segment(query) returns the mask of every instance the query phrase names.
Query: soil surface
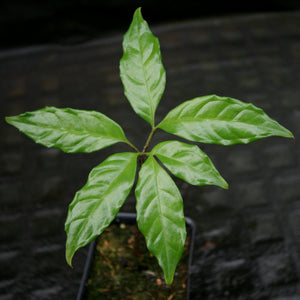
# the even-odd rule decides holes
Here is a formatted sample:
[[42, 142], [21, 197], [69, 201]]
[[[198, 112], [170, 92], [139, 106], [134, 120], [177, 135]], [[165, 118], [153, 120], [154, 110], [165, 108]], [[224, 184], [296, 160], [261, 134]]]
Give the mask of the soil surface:
[[90, 276], [87, 283], [87, 291], [85, 299], [91, 300], [106, 299], [116, 300], [119, 299], [129, 300], [138, 299], [144, 300], [161, 299], [175, 300], [176, 299], [186, 299], [186, 284], [188, 273], [188, 258], [190, 241], [190, 237], [188, 236], [182, 258], [178, 264], [172, 285], [166, 285], [162, 270], [158, 264], [156, 259], [147, 249], [144, 237], [139, 232], [136, 225], [121, 223], [110, 226], [97, 240], [93, 264]]

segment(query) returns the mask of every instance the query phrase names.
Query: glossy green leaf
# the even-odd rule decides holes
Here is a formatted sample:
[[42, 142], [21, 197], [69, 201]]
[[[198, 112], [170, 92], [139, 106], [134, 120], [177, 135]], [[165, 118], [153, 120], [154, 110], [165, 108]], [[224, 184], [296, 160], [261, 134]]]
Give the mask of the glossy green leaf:
[[221, 187], [227, 189], [228, 185], [219, 173], [208, 156], [195, 145], [191, 145], [177, 141], [166, 141], [155, 146], [151, 152], [154, 155], [171, 171], [171, 173], [190, 184], [198, 186], [209, 185], [216, 185]]
[[71, 266], [72, 258], [76, 250], [84, 246], [93, 240], [105, 230], [113, 220], [126, 199], [134, 183], [135, 179], [137, 160], [137, 153], [118, 153], [109, 157], [99, 165], [92, 170], [84, 187], [78, 191], [69, 207], [68, 214], [65, 225], [65, 230], [67, 234], [66, 249], [66, 260]]
[[143, 19], [140, 7], [135, 11], [133, 19], [128, 31], [124, 36], [123, 43], [123, 56], [120, 62], [120, 75], [124, 88], [124, 92], [132, 107], [137, 114], [152, 125], [154, 125], [155, 112], [158, 104], [164, 91], [166, 80], [165, 70], [162, 63], [160, 49], [159, 41], [152, 33], [146, 21]]
[[37, 143], [41, 144], [47, 147], [51, 147], [58, 148], [65, 152], [73, 153], [78, 152], [92, 152], [101, 149], [119, 142], [129, 143], [121, 127], [115, 122], [106, 116], [96, 111], [91, 111], [79, 110], [68, 108], [45, 107], [45, 108], [15, 116], [10, 117], [6, 117], [6, 121], [10, 124], [14, 126]]
[[183, 103], [170, 111], [167, 115], [157, 127], [162, 129], [168, 132], [192, 141], [214, 144], [231, 145], [240, 143], [245, 144], [265, 137], [272, 136], [293, 137], [291, 132], [272, 119], [262, 110], [251, 104], [240, 101], [232, 98], [210, 95], [197, 98]]
[[157, 259], [164, 272], [165, 279], [168, 284], [172, 282], [175, 270], [178, 263], [183, 252], [186, 235], [186, 230], [183, 209], [183, 202], [179, 191], [174, 182], [164, 169], [158, 164], [153, 156], [149, 156], [145, 163], [143, 164], [139, 173], [139, 177], [135, 193], [137, 201], [136, 205], [138, 226], [140, 230], [145, 237], [148, 249]]

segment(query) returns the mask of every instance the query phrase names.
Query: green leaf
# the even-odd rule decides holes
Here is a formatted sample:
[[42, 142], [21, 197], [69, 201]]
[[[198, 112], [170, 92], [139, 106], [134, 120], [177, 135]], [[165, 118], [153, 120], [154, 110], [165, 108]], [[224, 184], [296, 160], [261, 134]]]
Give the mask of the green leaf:
[[14, 126], [37, 143], [41, 144], [47, 147], [51, 147], [58, 148], [65, 152], [73, 153], [78, 152], [92, 152], [109, 146], [119, 142], [129, 143], [121, 127], [115, 122], [103, 114], [93, 111], [78, 110], [69, 108], [64, 108], [46, 107], [42, 109], [10, 117], [6, 117], [6, 121], [10, 124]]
[[93, 240], [107, 228], [113, 220], [126, 199], [134, 183], [135, 179], [137, 160], [137, 153], [118, 153], [109, 157], [99, 165], [92, 170], [84, 187], [78, 191], [69, 207], [68, 214], [65, 225], [65, 230], [67, 234], [66, 249], [66, 260], [71, 266], [72, 258], [76, 250], [84, 246]]
[[167, 115], [157, 127], [162, 129], [168, 132], [192, 141], [201, 142], [211, 144], [231, 145], [240, 143], [245, 144], [265, 137], [272, 136], [293, 137], [292, 133], [267, 115], [263, 110], [258, 108], [251, 104], [245, 103], [236, 99], [225, 97], [221, 97], [214, 95], [210, 95], [197, 98], [183, 103], [170, 111]]
[[155, 111], [164, 91], [166, 80], [165, 70], [162, 63], [159, 42], [157, 38], [153, 35], [147, 23], [143, 18], [141, 12], [141, 8], [138, 8], [134, 14], [133, 20], [127, 32], [124, 36], [123, 43], [123, 56], [120, 62], [120, 75], [124, 88], [124, 92], [132, 107], [137, 114], [153, 126], [154, 126]]
[[139, 173], [139, 177], [135, 192], [137, 201], [136, 205], [138, 226], [140, 230], [145, 237], [148, 249], [157, 259], [164, 272], [165, 279], [168, 284], [172, 283], [175, 270], [183, 252], [186, 235], [186, 230], [183, 209], [183, 202], [179, 191], [172, 179], [162, 167], [158, 164], [153, 156], [149, 156], [145, 163], [143, 164]]
[[155, 146], [151, 152], [154, 155], [171, 171], [171, 173], [190, 184], [198, 186], [209, 185], [216, 185], [221, 187], [227, 189], [228, 185], [219, 173], [208, 156], [195, 145], [191, 145], [177, 141], [166, 141]]

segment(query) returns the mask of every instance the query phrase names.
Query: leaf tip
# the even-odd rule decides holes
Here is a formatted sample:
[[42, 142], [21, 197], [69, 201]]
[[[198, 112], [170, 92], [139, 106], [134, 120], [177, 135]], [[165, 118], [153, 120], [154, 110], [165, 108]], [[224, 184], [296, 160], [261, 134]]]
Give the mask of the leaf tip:
[[174, 275], [169, 274], [168, 277], [165, 273], [164, 275], [166, 284], [171, 285], [173, 283], [173, 279]]
[[[75, 252], [74, 247], [73, 248], [71, 244], [70, 243], [69, 236], [67, 233], [67, 238], [65, 248], [65, 258], [68, 265], [72, 268], [73, 268], [72, 264], [72, 260]], [[65, 226], [66, 227], [67, 227], [66, 223]], [[68, 232], [68, 230], [65, 231]]]
[[[277, 135], [282, 137], [289, 138], [293, 138], [293, 139], [295, 138], [292, 132], [285, 127], [280, 124], [276, 121], [275, 122], [277, 126], [278, 124], [278, 130]], [[274, 135], [276, 135], [275, 133]]]
[[14, 117], [12, 116], [6, 116], [5, 119], [6, 122], [11, 125]]
[[134, 15], [134, 19], [137, 18], [142, 18], [143, 19], [141, 11], [142, 9], [142, 7], [139, 7], [135, 10]]
[[227, 190], [229, 189], [229, 185], [225, 179], [218, 173], [217, 180], [214, 184], [219, 187], [223, 188], [223, 189]]
[[223, 179], [223, 181], [221, 185], [219, 186], [222, 187], [224, 189], [228, 190], [229, 188], [229, 186], [227, 182]]
[[73, 254], [71, 253], [70, 252], [67, 247], [66, 250], [65, 257], [68, 264], [72, 269], [73, 267], [72, 262]]
[[287, 131], [286, 137], [289, 138], [295, 139], [295, 138], [292, 132], [286, 129]]

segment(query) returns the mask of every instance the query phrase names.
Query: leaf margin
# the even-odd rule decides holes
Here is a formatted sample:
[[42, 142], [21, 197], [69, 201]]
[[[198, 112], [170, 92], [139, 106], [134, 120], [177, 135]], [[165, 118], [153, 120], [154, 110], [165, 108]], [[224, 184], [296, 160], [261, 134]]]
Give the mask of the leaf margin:
[[[123, 55], [120, 61], [120, 76], [124, 89], [124, 93], [131, 106], [137, 115], [138, 115], [146, 121], [153, 127], [155, 122], [155, 113], [158, 105], [164, 92], [165, 87], [166, 83], [166, 71], [163, 65], [162, 60], [160, 45], [158, 38], [153, 34], [147, 22], [143, 17], [141, 11], [141, 6], [135, 10], [134, 14], [133, 19], [126, 33], [124, 34], [122, 46], [123, 46]], [[143, 35], [147, 34], [151, 37], [154, 48], [157, 48], [155, 65], [159, 66], [160, 72], [160, 81], [159, 85], [162, 85], [160, 89], [157, 93], [155, 100], [153, 95], [149, 96], [152, 92], [148, 85], [146, 77], [147, 73], [143, 72], [147, 93], [148, 98], [146, 102], [142, 102], [141, 100], [137, 101], [130, 95], [136, 87], [131, 90], [130, 85], [127, 80], [128, 71], [126, 67], [126, 62], [127, 64], [129, 54], [132, 56], [133, 51], [128, 50], [130, 43], [130, 37], [133, 33], [137, 34], [139, 38], [132, 38], [133, 41], [138, 40], [143, 37]], [[140, 50], [138, 53], [142, 56], [143, 55]], [[142, 69], [144, 69], [144, 65], [142, 62]], [[131, 82], [137, 80], [132, 78]], [[132, 61], [130, 61], [130, 65], [132, 65]], [[139, 94], [142, 94], [139, 89]], [[148, 110], [150, 112], [144, 112]]]
[[[220, 174], [207, 154], [200, 149], [197, 145], [193, 145], [178, 141], [179, 140], [169, 140], [156, 144], [151, 151], [151, 154], [156, 156], [169, 171], [175, 176], [188, 183], [192, 185], [198, 186], [215, 185], [224, 189], [228, 189], [228, 184], [225, 180]], [[165, 145], [166, 146], [173, 150], [178, 148], [177, 154], [183, 153], [188, 150], [188, 151], [193, 152], [194, 155], [197, 155], [198, 163], [201, 158], [206, 166], [210, 168], [210, 172], [214, 178], [207, 179], [207, 175], [201, 178], [201, 174], [202, 170], [199, 168], [199, 178], [194, 177], [190, 178], [186, 176], [184, 168], [186, 169], [195, 167], [195, 163], [193, 167], [188, 165], [183, 161], [177, 159], [173, 156], [168, 155], [164, 149]], [[169, 161], [176, 160], [183, 166], [181, 170], [177, 163], [175, 166]], [[192, 171], [195, 177], [196, 172]], [[189, 154], [188, 157], [193, 158]], [[198, 168], [200, 167], [198, 164]]]
[[[111, 223], [124, 203], [133, 187], [135, 181], [137, 165], [137, 161], [138, 153], [130, 152], [123, 152], [119, 153], [116, 153], [109, 156], [102, 162], [97, 166], [93, 168], [89, 174], [87, 181], [81, 189], [77, 191], [72, 201], [69, 206], [68, 211], [67, 217], [65, 223], [65, 231], [67, 235], [66, 244], [66, 248], [65, 255], [67, 263], [72, 267], [72, 259], [76, 251], [89, 243], [102, 233]], [[106, 214], [102, 216], [105, 220], [105, 222], [92, 236], [88, 238], [84, 241], [82, 241], [82, 233], [73, 235], [81, 242], [74, 245], [73, 246], [74, 240], [70, 235], [70, 227], [74, 221], [73, 211], [77, 204], [81, 205], [83, 204], [79, 202], [84, 200], [86, 198], [80, 199], [81, 193], [84, 193], [87, 188], [95, 186], [90, 183], [95, 175], [97, 175], [96, 178], [100, 179], [97, 174], [103, 167], [107, 168], [107, 163], [115, 160], [120, 158], [125, 160], [128, 155], [128, 164], [126, 169], [133, 168], [133, 169], [130, 175], [127, 170], [124, 176], [128, 182], [128, 186], [124, 192], [124, 197], [116, 200], [117, 204], [116, 206], [111, 208], [113, 211], [110, 216]], [[87, 216], [85, 219], [85, 223], [91, 222], [91, 214], [87, 212]], [[108, 190], [113, 189], [113, 183], [110, 181]], [[101, 199], [96, 199], [98, 207], [104, 202], [98, 201]], [[117, 194], [119, 197], [120, 193], [120, 189], [118, 189]], [[125, 172], [124, 168], [121, 173]], [[119, 182], [115, 185], [119, 186]], [[119, 165], [117, 169], [120, 169]], [[103, 180], [102, 176], [101, 180]], [[129, 165], [134, 164], [131, 166]]]
[[[187, 234], [186, 229], [186, 224], [183, 209], [183, 200], [181, 195], [175, 183], [163, 167], [161, 167], [154, 157], [155, 156], [149, 155], [147, 159], [143, 164], [140, 170], [137, 184], [135, 189], [136, 203], [137, 221], [139, 229], [144, 236], [145, 237], [148, 250], [155, 256], [159, 264], [163, 270], [165, 278], [167, 284], [171, 284], [174, 276], [177, 265], [182, 255]], [[143, 213], [143, 209], [139, 207], [141, 207], [145, 204], [143, 194], [145, 187], [144, 180], [147, 176], [143, 178], [143, 173], [150, 174], [147, 170], [148, 164], [152, 164], [153, 168], [157, 168], [174, 187], [173, 191], [178, 199], [179, 212], [176, 213], [182, 216], [179, 223], [178, 219], [173, 223], [177, 226], [182, 227], [179, 231], [178, 227], [174, 232], [179, 233], [179, 237], [173, 238], [173, 241], [179, 242], [176, 248], [177, 253], [174, 262], [170, 263], [169, 265], [164, 262], [163, 258], [164, 252], [159, 252], [162, 250], [154, 248], [156, 243], [157, 245], [157, 241], [151, 244], [151, 240], [148, 236], [149, 233], [146, 228], [145, 223], [149, 221], [149, 216], [145, 218], [145, 213]], [[165, 245], [164, 251], [170, 250], [174, 250], [174, 248]], [[159, 229], [163, 228], [170, 233], [170, 228], [159, 226]], [[156, 175], [154, 181], [159, 182]], [[165, 218], [162, 214], [159, 218]], [[153, 226], [151, 226], [151, 230], [153, 231]], [[176, 207], [173, 204], [172, 208]], [[155, 222], [158, 218], [156, 217]]]
[[[6, 116], [5, 119], [7, 123], [17, 128], [21, 132], [35, 142], [49, 148], [56, 148], [68, 153], [91, 153], [105, 148], [115, 144], [115, 143], [122, 142], [132, 146], [126, 137], [122, 127], [116, 122], [104, 114], [97, 111], [93, 111], [69, 108], [59, 108], [51, 106], [47, 106], [33, 111], [29, 111], [15, 116]], [[90, 147], [85, 150], [78, 149], [67, 143], [58, 146], [55, 141], [45, 141], [45, 137], [42, 136], [49, 132], [55, 135], [55, 131], [60, 132], [61, 135], [68, 134], [68, 129], [61, 129], [63, 126], [58, 130], [60, 121], [59, 118], [62, 118], [68, 114], [75, 114], [77, 119], [78, 115], [82, 116], [82, 118], [90, 115], [91, 118], [102, 118], [102, 121], [107, 122], [108, 126], [113, 126], [116, 131], [118, 131], [116, 136], [111, 136], [111, 142], [108, 137], [107, 140], [103, 142], [101, 140], [101, 134], [99, 134], [99, 139], [97, 146], [90, 143]], [[30, 122], [30, 118], [36, 118], [40, 117], [40, 121], [48, 114], [52, 114], [56, 117], [58, 121], [56, 126], [52, 124], [41, 126], [42, 122], [40, 122], [40, 125], [34, 122]], [[93, 135], [83, 131], [79, 131], [75, 134], [76, 131], [72, 132], [69, 137], [71, 139], [72, 134], [80, 136], [86, 135], [86, 139], [92, 138]], [[41, 136], [37, 135], [35, 137], [33, 132], [38, 131], [39, 129], [44, 131]], [[56, 116], [62, 114], [58, 117]]]
[[[163, 119], [156, 127], [161, 129], [167, 132], [178, 136], [194, 142], [200, 142], [208, 144], [228, 145], [243, 144], [247, 144], [254, 141], [259, 140], [266, 137], [274, 136], [278, 136], [290, 138], [294, 138], [293, 134], [287, 129], [281, 125], [275, 120], [267, 115], [263, 110], [250, 103], [247, 103], [237, 99], [233, 98], [214, 95], [207, 95], [205, 96], [197, 97], [186, 101], [177, 106], [167, 113], [167, 114]], [[200, 102], [212, 98], [220, 101], [230, 101], [235, 104], [256, 112], [264, 117], [269, 123], [268, 125], [274, 125], [275, 129], [272, 133], [272, 128], [259, 135], [246, 138], [242, 137], [238, 137], [235, 139], [226, 139], [217, 141], [213, 139], [207, 139], [202, 135], [195, 136], [191, 129], [182, 130], [182, 127], [187, 127], [180, 123], [180, 120], [176, 114], [185, 113], [194, 113], [193, 110], [188, 111], [187, 106], [194, 104], [201, 104]], [[250, 130], [251, 125], [255, 130], [255, 125], [243, 123], [241, 124], [246, 124], [245, 128]], [[201, 123], [198, 120], [192, 117], [192, 118], [186, 120]], [[211, 120], [211, 123], [215, 122], [216, 125], [220, 120], [217, 120], [217, 122]], [[235, 123], [233, 122], [228, 122], [227, 126]], [[227, 121], [221, 120], [224, 124]], [[200, 123], [197, 127], [201, 128]], [[203, 118], [201, 121], [205, 121]], [[211, 129], [210, 126], [208, 131]]]

